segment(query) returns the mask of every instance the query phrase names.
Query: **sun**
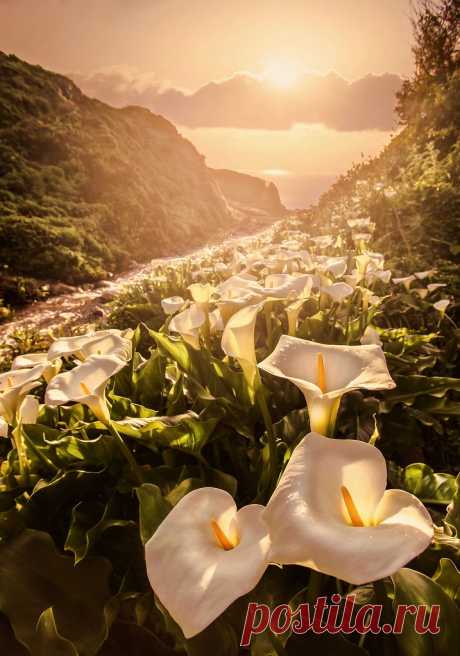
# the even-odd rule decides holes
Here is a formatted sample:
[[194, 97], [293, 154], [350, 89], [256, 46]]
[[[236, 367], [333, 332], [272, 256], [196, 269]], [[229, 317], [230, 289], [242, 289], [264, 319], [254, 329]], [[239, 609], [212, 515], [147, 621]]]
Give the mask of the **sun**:
[[270, 60], [265, 67], [262, 76], [268, 83], [280, 89], [290, 89], [296, 86], [300, 76], [300, 71], [298, 66], [292, 61], [285, 59]]

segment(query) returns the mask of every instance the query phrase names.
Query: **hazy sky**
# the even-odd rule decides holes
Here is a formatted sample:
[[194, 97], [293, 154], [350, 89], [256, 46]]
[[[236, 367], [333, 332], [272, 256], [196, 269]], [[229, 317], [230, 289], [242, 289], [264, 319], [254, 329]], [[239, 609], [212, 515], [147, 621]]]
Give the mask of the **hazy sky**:
[[272, 171], [289, 197], [287, 177], [300, 180], [305, 175], [333, 175], [345, 170], [362, 155], [377, 153], [387, 141], [394, 126], [394, 94], [402, 77], [411, 73], [410, 0], [171, 0], [0, 0], [0, 49], [59, 72], [71, 75], [86, 92], [117, 105], [139, 103], [170, 118], [206, 157], [210, 166], [234, 168], [251, 172]]

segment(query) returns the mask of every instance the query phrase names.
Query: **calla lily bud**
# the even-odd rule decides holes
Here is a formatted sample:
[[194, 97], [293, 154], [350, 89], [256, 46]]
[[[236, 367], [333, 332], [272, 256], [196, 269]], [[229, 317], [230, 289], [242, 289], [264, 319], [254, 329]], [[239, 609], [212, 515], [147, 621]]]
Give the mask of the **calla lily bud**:
[[246, 506], [237, 511], [233, 498], [221, 489], [204, 487], [189, 493], [176, 505], [146, 544], [145, 549], [147, 572], [153, 590], [172, 617], [181, 628], [186, 638], [191, 638], [205, 629], [237, 598], [249, 592], [257, 585], [268, 565], [267, 555], [270, 547], [267, 527], [260, 518], [264, 507], [256, 504]]
[[225, 327], [221, 343], [222, 349], [225, 354], [238, 360], [247, 382], [250, 387], [254, 386], [257, 369], [257, 365], [255, 347], [255, 328], [257, 315], [263, 304], [258, 302], [257, 304], [248, 306], [240, 310], [230, 318]]
[[355, 585], [371, 582], [393, 574], [427, 548], [433, 538], [433, 523], [424, 505], [413, 495], [402, 490], [386, 490], [387, 471], [385, 458], [375, 446], [356, 440], [327, 440], [317, 433], [309, 433], [296, 448], [262, 516], [268, 525], [272, 545], [269, 559], [276, 563], [302, 565], [338, 578]]

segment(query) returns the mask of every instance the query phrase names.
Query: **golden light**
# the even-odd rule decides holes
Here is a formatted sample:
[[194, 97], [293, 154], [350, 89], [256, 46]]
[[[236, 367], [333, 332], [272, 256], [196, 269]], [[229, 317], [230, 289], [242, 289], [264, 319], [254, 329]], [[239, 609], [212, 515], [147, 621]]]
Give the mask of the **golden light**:
[[295, 86], [299, 80], [300, 74], [299, 67], [293, 61], [285, 59], [278, 59], [269, 62], [265, 67], [263, 73], [263, 79], [272, 85], [280, 89], [289, 89]]

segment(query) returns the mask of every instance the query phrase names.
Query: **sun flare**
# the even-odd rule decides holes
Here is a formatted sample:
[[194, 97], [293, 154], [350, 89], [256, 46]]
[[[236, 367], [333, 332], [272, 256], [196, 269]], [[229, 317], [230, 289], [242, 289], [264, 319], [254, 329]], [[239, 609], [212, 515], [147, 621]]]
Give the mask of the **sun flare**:
[[263, 79], [275, 87], [288, 90], [296, 86], [300, 76], [300, 71], [298, 66], [293, 61], [280, 59], [268, 62], [263, 71]]

